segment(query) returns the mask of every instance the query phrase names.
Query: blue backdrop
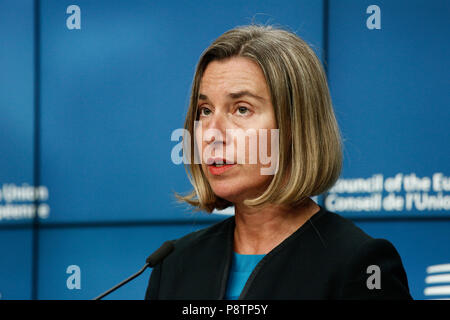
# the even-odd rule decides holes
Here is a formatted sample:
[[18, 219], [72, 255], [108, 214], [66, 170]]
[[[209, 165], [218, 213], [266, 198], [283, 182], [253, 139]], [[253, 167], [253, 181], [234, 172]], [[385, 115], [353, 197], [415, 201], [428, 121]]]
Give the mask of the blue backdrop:
[[[174, 192], [187, 192], [191, 188], [183, 166], [172, 163], [171, 152], [177, 142], [171, 141], [172, 131], [183, 126], [195, 66], [202, 51], [218, 36], [235, 26], [256, 23], [280, 25], [293, 31], [311, 45], [326, 67], [334, 107], [344, 140], [344, 168], [340, 179], [333, 189], [317, 198], [318, 203], [337, 213], [352, 219], [370, 235], [388, 239], [395, 245], [403, 259], [413, 297], [417, 299], [450, 298], [449, 277], [441, 277], [440, 283], [434, 275], [450, 275], [450, 235], [449, 66], [450, 3], [446, 0], [370, 1], [360, 0], [244, 1], [177, 1], [5, 0], [0, 3], [0, 250], [0, 299], [90, 299], [137, 271], [150, 253], [163, 242], [207, 226], [228, 216], [232, 211], [207, 215], [175, 202]], [[110, 299], [143, 299], [150, 271], [107, 298]]]

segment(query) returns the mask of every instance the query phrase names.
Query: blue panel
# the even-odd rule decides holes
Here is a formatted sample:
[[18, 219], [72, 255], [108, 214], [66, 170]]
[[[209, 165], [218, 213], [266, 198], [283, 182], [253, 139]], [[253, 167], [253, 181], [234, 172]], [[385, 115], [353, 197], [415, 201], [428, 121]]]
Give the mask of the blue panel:
[[0, 299], [7, 300], [30, 299], [32, 290], [32, 233], [31, 229], [0, 230], [0, 251], [1, 255], [0, 272]]
[[[375, 3], [367, 0], [329, 0], [328, 30], [323, 30], [323, 1], [175, 1], [76, 1], [81, 11], [81, 29], [68, 29], [67, 21], [73, 13], [65, 12], [73, 2], [64, 0], [40, 0], [40, 114], [34, 119], [34, 0], [2, 1], [0, 17], [0, 224], [30, 223], [34, 214], [30, 194], [34, 173], [34, 122], [40, 120], [40, 171], [43, 226], [39, 233], [39, 261], [32, 261], [32, 228], [18, 226], [0, 227], [0, 299], [31, 299], [33, 271], [38, 271], [38, 299], [91, 299], [139, 270], [148, 255], [168, 239], [173, 239], [225, 217], [196, 213], [175, 201], [173, 191], [186, 192], [191, 189], [183, 167], [172, 163], [171, 152], [176, 143], [170, 140], [172, 131], [183, 126], [194, 69], [201, 52], [219, 35], [236, 26], [255, 22], [285, 26], [302, 37], [323, 57], [323, 32], [328, 31], [327, 65], [333, 102], [344, 140], [344, 167], [341, 179], [322, 202], [331, 210], [354, 219], [370, 235], [391, 240], [403, 259], [413, 297], [417, 299], [450, 298], [450, 293], [432, 294], [450, 284], [450, 219], [450, 197], [449, 102], [449, 63], [450, 2], [446, 0], [380, 0]], [[110, 295], [108, 299], [143, 299], [150, 273], [148, 269], [142, 276]], [[169, 220], [174, 224], [138, 225], [142, 221]], [[348, 201], [349, 197], [368, 197], [366, 202]], [[442, 217], [434, 220], [407, 220], [411, 216], [418, 218]], [[80, 272], [80, 289], [76, 288], [76, 270]], [[106, 226], [96, 222], [113, 222], [114, 226]], [[38, 270], [32, 270], [33, 263], [38, 263]], [[399, 197], [391, 202], [389, 195]]]
[[28, 214], [29, 210], [16, 206], [31, 205], [20, 201], [11, 201], [5, 196], [3, 187], [33, 185], [33, 143], [34, 117], [33, 86], [34, 68], [33, 61], [34, 57], [33, 26], [34, 21], [33, 10], [33, 0], [26, 1], [3, 1], [0, 10], [0, 224], [20, 222], [30, 222], [32, 217]]
[[[350, 217], [411, 216], [425, 217], [436, 216], [450, 216], [450, 158], [449, 139], [450, 97], [449, 93], [450, 79], [448, 75], [450, 44], [448, 37], [450, 30], [450, 2], [446, 0], [376, 1], [378, 9], [371, 9], [372, 1], [330, 0], [329, 41], [329, 82], [337, 116], [344, 138], [344, 167], [342, 179], [370, 178], [381, 174], [382, 180], [381, 188], [370, 192], [332, 194], [328, 201], [328, 208]], [[336, 197], [374, 196], [372, 207], [369, 202], [358, 207], [337, 202]], [[380, 200], [379, 194], [384, 200], [389, 194], [390, 189], [393, 196], [400, 197], [398, 201]], [[398, 189], [395, 180], [388, 180], [398, 175]], [[445, 189], [441, 181], [447, 181]], [[376, 28], [378, 20], [380, 29]], [[440, 178], [434, 175], [441, 173]], [[361, 208], [369, 208], [368, 212]]]
[[[138, 271], [145, 263], [146, 258], [167, 240], [175, 239], [205, 226], [206, 225], [168, 225], [133, 227], [106, 227], [62, 228], [41, 230], [40, 237], [39, 292], [38, 299], [92, 299], [114, 286]], [[151, 271], [147, 270], [144, 274], [134, 280], [110, 295], [106, 299], [143, 299]]]
[[316, 1], [230, 1], [225, 2], [197, 1], [192, 2], [136, 1], [77, 1], [81, 14], [81, 29], [67, 29], [66, 20], [72, 15], [65, 12], [71, 1], [41, 1], [42, 39], [42, 183], [49, 188], [51, 213], [47, 222], [173, 219], [191, 219], [184, 207], [176, 204], [173, 191], [185, 193], [191, 189], [183, 167], [172, 163], [171, 152], [177, 143], [170, 140], [172, 131], [183, 126], [195, 66], [202, 51], [216, 38], [224, 32], [236, 26], [255, 22], [280, 24], [296, 31], [314, 46], [320, 56], [322, 44], [322, 1]]
[[[450, 254], [449, 246], [450, 242], [450, 221], [446, 220], [438, 221], [406, 221], [383, 221], [357, 222], [358, 226], [375, 238], [384, 238], [392, 242], [397, 249], [402, 259], [408, 278], [409, 285], [411, 293], [414, 299], [427, 299], [450, 298], [450, 292], [447, 288], [447, 294], [434, 295], [429, 292], [425, 293], [428, 288], [442, 286], [448, 286], [450, 283]], [[447, 275], [447, 281], [442, 282], [430, 283], [425, 283], [426, 277], [436, 275]], [[433, 266], [441, 266], [446, 265], [447, 271], [433, 272]]]

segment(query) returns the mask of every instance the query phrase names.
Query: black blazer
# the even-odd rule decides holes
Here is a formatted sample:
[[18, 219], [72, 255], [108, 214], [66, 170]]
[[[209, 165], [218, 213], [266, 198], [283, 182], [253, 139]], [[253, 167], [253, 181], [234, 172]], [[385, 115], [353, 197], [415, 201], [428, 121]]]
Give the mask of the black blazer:
[[[406, 275], [399, 255], [391, 243], [382, 239], [373, 239], [348, 220], [321, 207], [318, 213], [264, 257], [255, 268], [249, 278], [239, 298], [251, 300], [269, 299], [411, 299]], [[209, 227], [189, 234], [175, 241], [175, 250], [159, 265], [154, 268], [151, 275], [145, 299], [224, 299], [233, 250], [234, 216]]]

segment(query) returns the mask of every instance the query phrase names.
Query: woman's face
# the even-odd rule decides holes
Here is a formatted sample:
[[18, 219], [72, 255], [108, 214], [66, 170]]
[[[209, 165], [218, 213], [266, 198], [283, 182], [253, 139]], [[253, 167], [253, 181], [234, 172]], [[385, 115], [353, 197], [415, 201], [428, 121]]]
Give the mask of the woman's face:
[[[248, 58], [240, 57], [234, 57], [221, 61], [213, 61], [207, 66], [200, 83], [197, 124], [195, 130], [195, 138], [198, 151], [202, 156], [202, 169], [216, 195], [236, 204], [246, 199], [253, 198], [259, 195], [265, 190], [272, 179], [274, 174], [262, 174], [264, 168], [273, 167], [271, 159], [278, 158], [278, 149], [272, 148], [274, 132], [279, 133], [276, 129], [276, 121], [268, 87], [263, 73], [258, 64]], [[269, 164], [267, 157], [271, 158]]]

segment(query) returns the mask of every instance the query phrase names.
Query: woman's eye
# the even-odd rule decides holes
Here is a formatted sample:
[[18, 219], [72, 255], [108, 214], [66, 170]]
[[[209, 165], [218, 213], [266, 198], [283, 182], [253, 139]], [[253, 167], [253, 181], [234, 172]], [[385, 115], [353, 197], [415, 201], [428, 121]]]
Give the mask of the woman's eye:
[[240, 106], [239, 108], [238, 106], [237, 112], [242, 115], [245, 115], [249, 113], [249, 109], [246, 107]]
[[207, 116], [211, 114], [211, 110], [207, 108], [204, 107], [200, 109], [200, 116]]

